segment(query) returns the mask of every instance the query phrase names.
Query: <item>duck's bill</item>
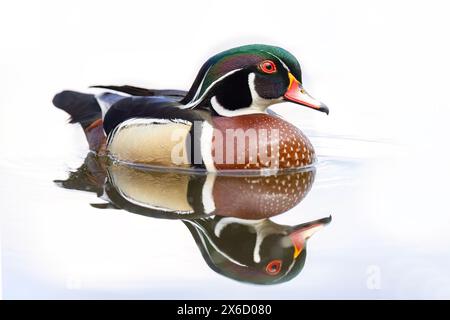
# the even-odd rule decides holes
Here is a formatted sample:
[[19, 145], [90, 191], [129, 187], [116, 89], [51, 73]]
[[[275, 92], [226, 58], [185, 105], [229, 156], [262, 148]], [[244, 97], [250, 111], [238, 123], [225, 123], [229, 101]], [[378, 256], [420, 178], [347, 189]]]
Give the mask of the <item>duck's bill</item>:
[[283, 97], [287, 100], [307, 107], [320, 111], [324, 112], [329, 115], [329, 110], [327, 106], [321, 102], [315, 99], [305, 91], [300, 82], [289, 72], [289, 77], [290, 83], [288, 89]]
[[293, 227], [289, 235], [295, 250], [294, 254], [294, 258], [298, 257], [303, 249], [307, 240], [315, 233], [321, 229], [326, 225], [331, 222], [331, 216], [312, 221]]

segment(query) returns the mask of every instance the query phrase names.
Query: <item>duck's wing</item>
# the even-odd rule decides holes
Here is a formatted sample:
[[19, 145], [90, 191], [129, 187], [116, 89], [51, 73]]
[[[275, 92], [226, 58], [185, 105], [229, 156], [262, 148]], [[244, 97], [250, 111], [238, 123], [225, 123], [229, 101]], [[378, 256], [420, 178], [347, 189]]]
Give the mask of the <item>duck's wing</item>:
[[97, 88], [106, 89], [128, 94], [134, 96], [160, 96], [169, 97], [174, 99], [178, 101], [185, 97], [187, 93], [187, 91], [172, 89], [149, 89], [126, 85], [121, 86], [111, 85], [95, 85], [90, 88]]
[[186, 121], [193, 123], [196, 121], [203, 121], [204, 119], [197, 111], [180, 108], [181, 104], [177, 101], [166, 96], [132, 97], [123, 98], [112, 104], [104, 116], [103, 125], [106, 134], [108, 134], [118, 125], [126, 120], [143, 118], [159, 120], [165, 120], [172, 121], [177, 120]]

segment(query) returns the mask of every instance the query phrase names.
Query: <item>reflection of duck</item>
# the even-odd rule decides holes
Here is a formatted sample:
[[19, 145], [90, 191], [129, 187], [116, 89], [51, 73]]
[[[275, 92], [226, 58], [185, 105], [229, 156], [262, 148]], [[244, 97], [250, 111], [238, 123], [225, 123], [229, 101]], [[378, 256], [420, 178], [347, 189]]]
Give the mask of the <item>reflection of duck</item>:
[[[315, 154], [313, 147], [305, 135], [291, 124], [274, 115], [267, 114], [267, 108], [276, 103], [288, 101], [328, 113], [327, 107], [310, 96], [302, 87], [300, 66], [296, 58], [284, 49], [266, 45], [249, 45], [228, 50], [212, 57], [202, 67], [190, 90], [186, 92], [177, 90], [150, 90], [126, 86], [97, 86], [117, 91], [121, 94], [108, 93], [97, 96], [65, 90], [54, 97], [53, 104], [71, 114], [71, 122], [79, 122], [85, 131], [91, 149], [98, 152], [108, 151], [114, 158], [129, 162], [165, 166], [176, 166], [202, 168], [211, 171], [230, 169], [290, 168], [307, 166], [314, 162]], [[238, 144], [230, 134], [240, 134], [241, 131], [248, 133], [249, 145]], [[241, 139], [248, 138], [243, 133]]]
[[300, 272], [304, 265], [306, 254], [306, 240], [314, 233], [332, 219], [325, 218], [291, 227], [274, 223], [269, 218], [282, 213], [294, 207], [306, 196], [314, 180], [315, 169], [269, 176], [229, 176], [209, 174], [204, 175], [145, 170], [122, 165], [106, 163], [100, 158], [91, 153], [86, 159], [84, 164], [65, 181], [56, 181], [59, 185], [65, 188], [96, 192], [102, 199], [108, 200], [108, 204], [95, 204], [99, 208], [119, 208], [135, 213], [158, 218], [181, 219], [190, 231], [209, 266], [218, 273], [237, 280], [262, 284], [272, 284], [287, 281]]
[[208, 218], [183, 221], [191, 232], [199, 247], [205, 260], [213, 270], [223, 275], [236, 280], [261, 284], [273, 284], [288, 281], [297, 275], [303, 268], [306, 256], [306, 241], [317, 231], [331, 221], [331, 217], [325, 218], [294, 226], [279, 225], [267, 219], [255, 220], [249, 220], [231, 217], [224, 217], [216, 216], [212, 218]]

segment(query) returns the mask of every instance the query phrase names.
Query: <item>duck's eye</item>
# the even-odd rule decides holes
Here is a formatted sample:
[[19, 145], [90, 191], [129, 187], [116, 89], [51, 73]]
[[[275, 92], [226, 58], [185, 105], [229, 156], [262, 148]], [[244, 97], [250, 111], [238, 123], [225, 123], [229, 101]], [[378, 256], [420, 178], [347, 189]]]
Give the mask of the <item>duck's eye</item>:
[[276, 66], [274, 62], [270, 60], [266, 60], [260, 63], [260, 69], [264, 72], [270, 74], [276, 72]]
[[270, 275], [276, 275], [281, 271], [282, 261], [280, 260], [273, 260], [267, 264], [266, 269], [266, 273], [268, 273]]

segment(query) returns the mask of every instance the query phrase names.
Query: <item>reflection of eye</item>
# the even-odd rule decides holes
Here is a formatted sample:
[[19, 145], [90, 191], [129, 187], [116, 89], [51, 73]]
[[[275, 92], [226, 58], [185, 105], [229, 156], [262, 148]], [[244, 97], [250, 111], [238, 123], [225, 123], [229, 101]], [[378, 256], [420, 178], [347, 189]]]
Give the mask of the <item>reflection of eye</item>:
[[262, 71], [269, 74], [276, 72], [276, 66], [274, 62], [269, 60], [264, 60], [266, 61], [261, 62], [259, 66]]
[[266, 273], [268, 273], [270, 275], [276, 275], [280, 272], [282, 264], [282, 261], [280, 260], [273, 260], [267, 264], [266, 269]]

